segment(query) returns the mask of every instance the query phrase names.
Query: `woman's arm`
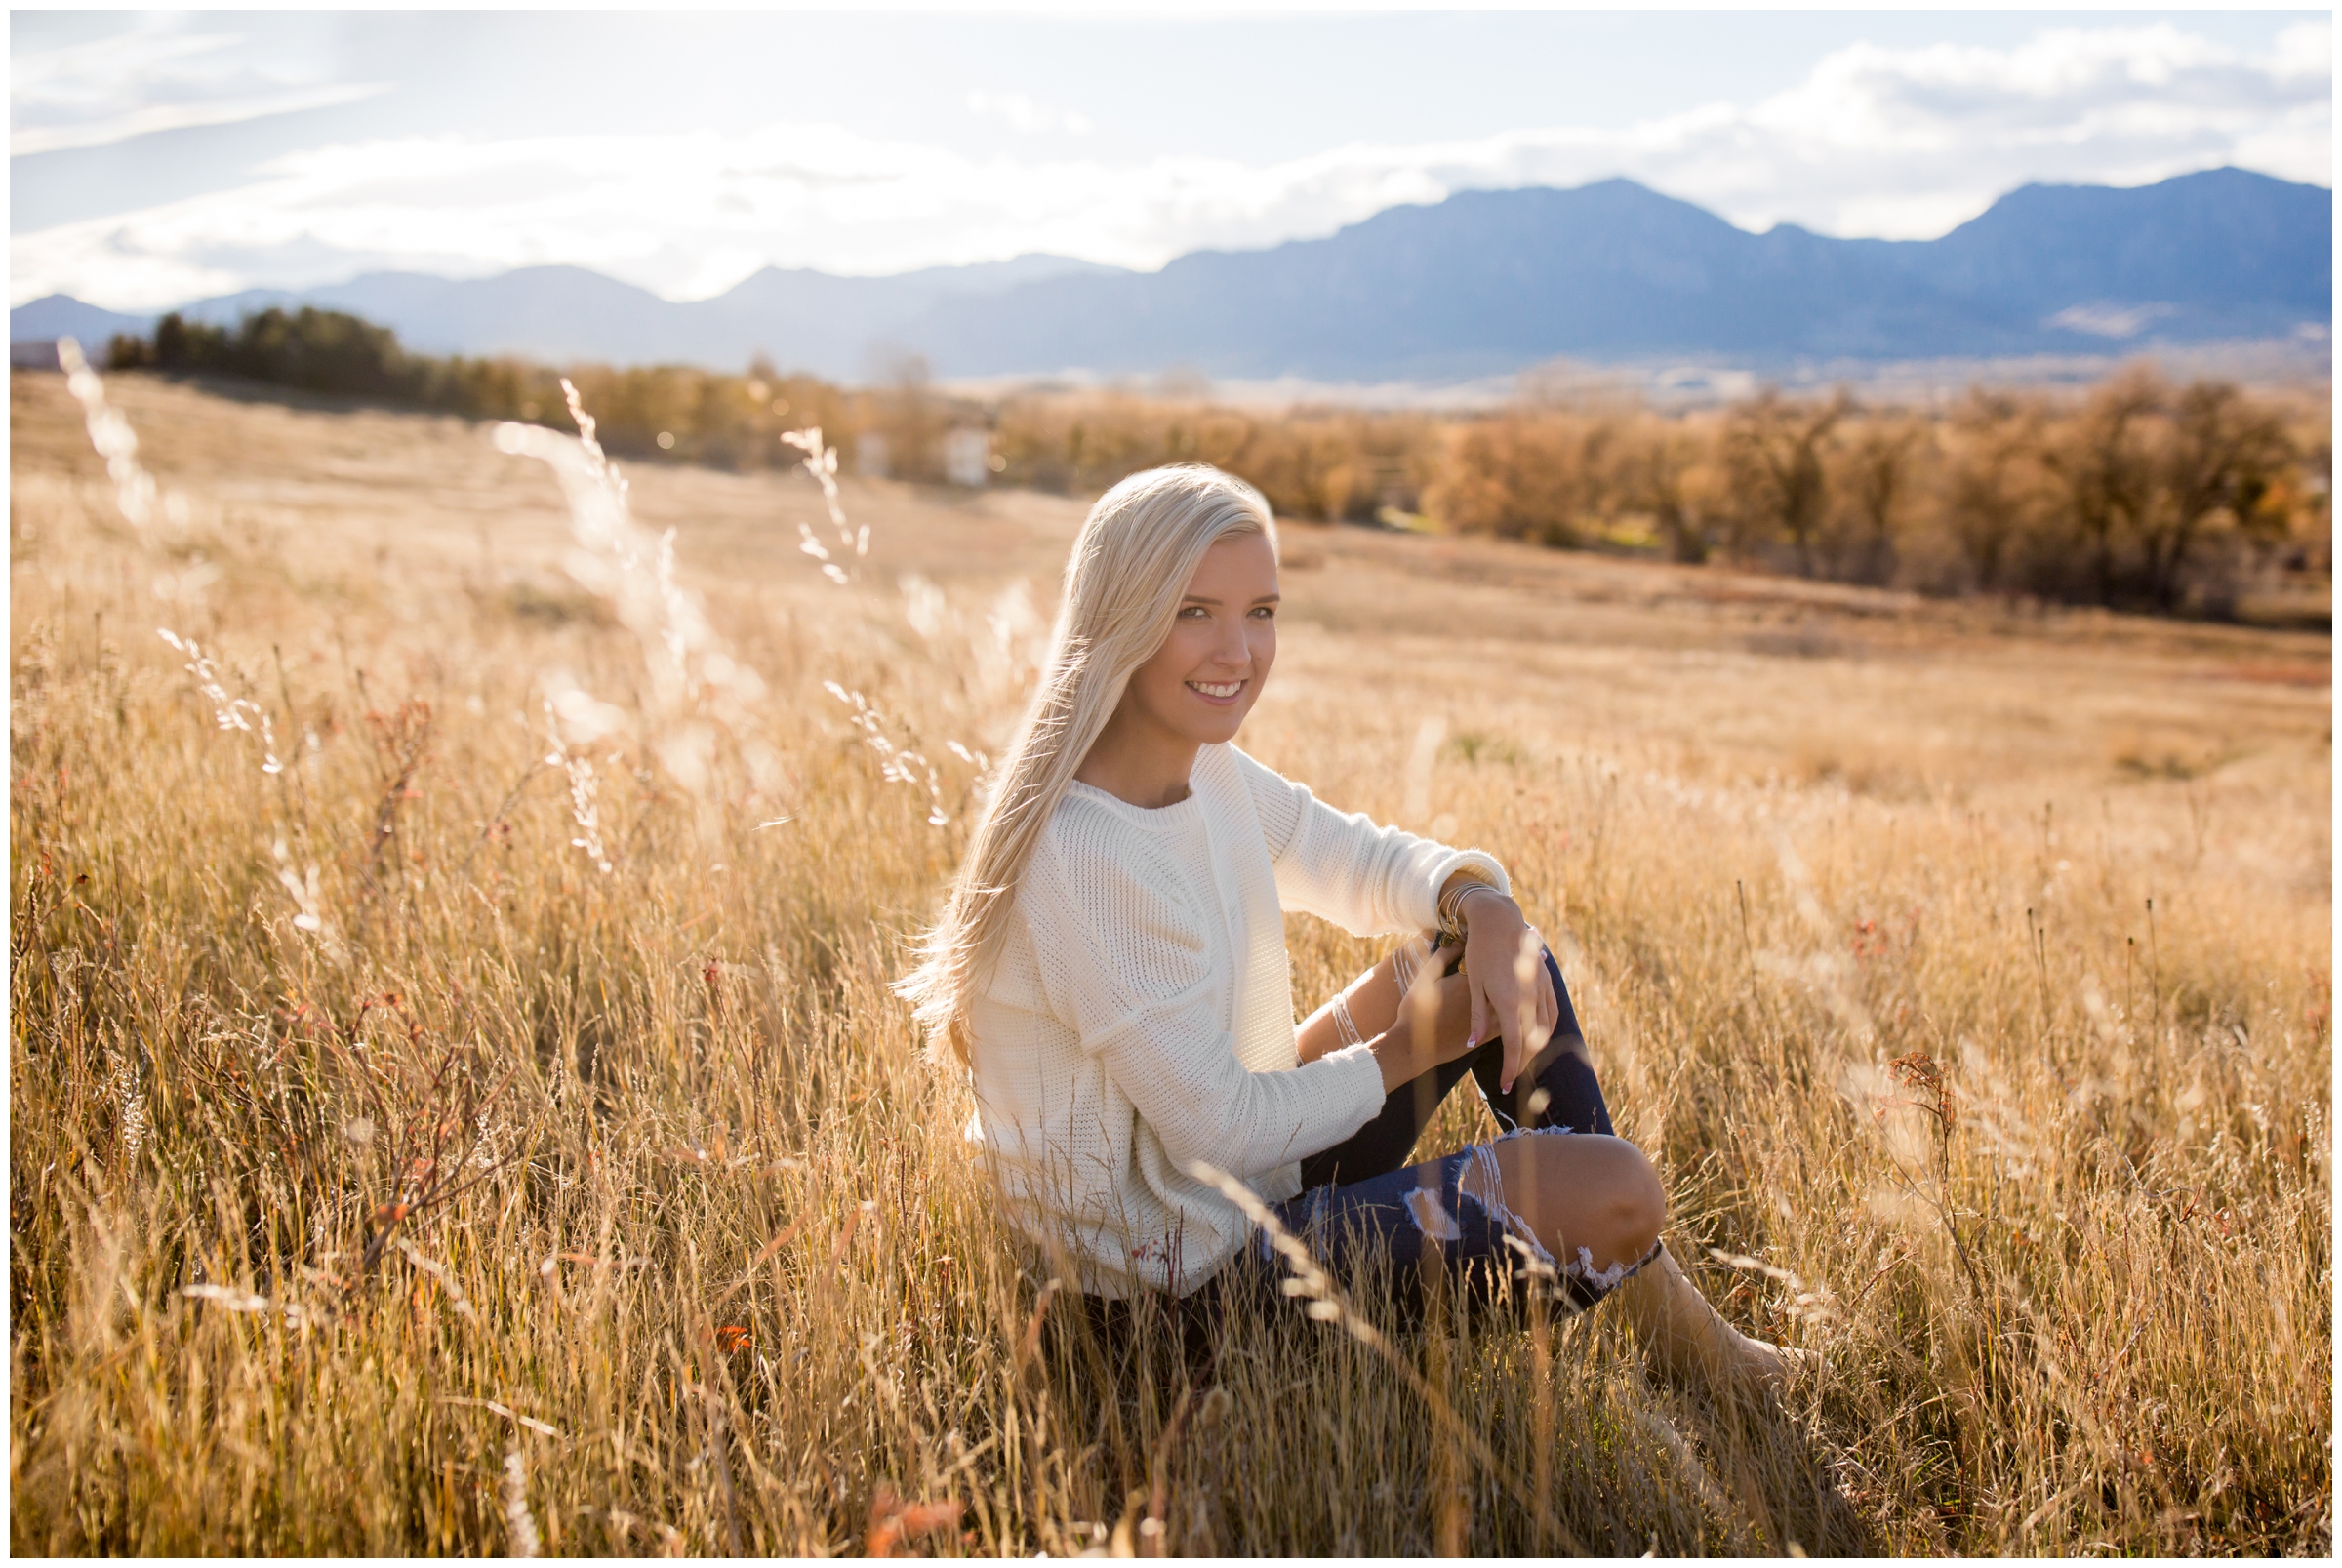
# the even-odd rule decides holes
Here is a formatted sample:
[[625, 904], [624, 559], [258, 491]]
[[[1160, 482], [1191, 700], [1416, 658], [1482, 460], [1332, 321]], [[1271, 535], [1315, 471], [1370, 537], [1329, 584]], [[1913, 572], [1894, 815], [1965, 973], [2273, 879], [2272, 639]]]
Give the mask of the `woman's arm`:
[[1343, 814], [1317, 800], [1308, 788], [1231, 747], [1230, 752], [1255, 806], [1270, 852], [1281, 905], [1320, 916], [1355, 935], [1423, 931], [1437, 923], [1436, 897], [1441, 887], [1460, 870], [1476, 871], [1478, 880], [1509, 890], [1503, 865], [1482, 852], [1451, 848], [1371, 821], [1361, 813]]
[[[1379, 1111], [1397, 1063], [1385, 1060], [1414, 1046], [1411, 1034], [1381, 1048], [1342, 1047], [1287, 1070], [1252, 1071], [1238, 1063], [1228, 1031], [1216, 1028], [1208, 1009], [1153, 1009], [1092, 1047], [1111, 1079], [1177, 1166], [1203, 1160], [1244, 1180], [1341, 1143]], [[1469, 1005], [1459, 998], [1457, 1031]]]
[[1376, 1057], [1364, 1047], [1332, 1051], [1291, 1069], [1253, 1071], [1238, 1061], [1205, 914], [1167, 891], [1144, 861], [1115, 853], [1110, 844], [1075, 834], [1069, 845], [1054, 835], [1034, 855], [1020, 903], [1040, 960], [1041, 986], [1053, 1013], [1073, 1027], [1083, 1050], [1096, 1058], [1176, 1165], [1204, 1160], [1244, 1180], [1341, 1142], [1377, 1113], [1385, 1097]]
[[[1299, 1026], [1297, 1040], [1304, 1065], [1363, 1040], [1376, 1059], [1386, 1095], [1470, 1049], [1469, 1036], [1471, 994], [1466, 977], [1457, 970], [1458, 953], [1451, 947], [1426, 960], [1422, 941], [1411, 938], [1410, 968], [1414, 970], [1415, 990], [1403, 996], [1398, 984], [1398, 950], [1385, 957]], [[1344, 1012], [1357, 1039], [1353, 1039], [1341, 1025]]]
[[[1301, 1024], [1296, 1033], [1300, 1062], [1307, 1063], [1353, 1042], [1344, 1032], [1337, 1014], [1346, 1009], [1358, 1037], [1370, 1040], [1387, 1031], [1398, 1016], [1402, 993], [1398, 978], [1402, 958], [1411, 978], [1421, 967], [1429, 948], [1424, 939], [1412, 938], [1369, 968]], [[1442, 974], [1453, 967], [1452, 963], [1439, 967]]]

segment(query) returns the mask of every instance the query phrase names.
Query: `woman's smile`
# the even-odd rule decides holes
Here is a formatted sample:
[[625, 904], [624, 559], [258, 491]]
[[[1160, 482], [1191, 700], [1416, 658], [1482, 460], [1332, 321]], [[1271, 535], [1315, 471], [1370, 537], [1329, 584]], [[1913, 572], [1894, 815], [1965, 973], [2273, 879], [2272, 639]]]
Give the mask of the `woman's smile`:
[[1238, 700], [1247, 682], [1241, 679], [1224, 682], [1210, 682], [1191, 679], [1186, 682], [1188, 688], [1217, 705], [1231, 705]]

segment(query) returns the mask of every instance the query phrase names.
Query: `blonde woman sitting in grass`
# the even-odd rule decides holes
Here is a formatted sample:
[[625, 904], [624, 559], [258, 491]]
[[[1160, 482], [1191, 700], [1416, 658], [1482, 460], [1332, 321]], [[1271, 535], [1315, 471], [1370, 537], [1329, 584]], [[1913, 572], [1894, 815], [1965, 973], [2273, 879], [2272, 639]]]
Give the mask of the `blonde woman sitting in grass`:
[[[1079, 1290], [1113, 1301], [1160, 1291], [1189, 1302], [1280, 1301], [1267, 1235], [1210, 1176], [1232, 1175], [1345, 1280], [1361, 1247], [1388, 1251], [1394, 1287], [1410, 1293], [1422, 1268], [1443, 1268], [1485, 1290], [1501, 1274], [1536, 1273], [1584, 1308], [1615, 1293], [1662, 1367], [1708, 1378], [1783, 1376], [1786, 1352], [1737, 1333], [1697, 1294], [1663, 1247], [1664, 1189], [1643, 1154], [1614, 1135], [1555, 962], [1527, 925], [1499, 862], [1337, 812], [1233, 744], [1277, 653], [1278, 559], [1271, 510], [1252, 488], [1210, 467], [1183, 464], [1126, 478], [1096, 503], [1075, 543], [1042, 685], [1006, 758], [923, 965], [906, 985], [927, 1028], [972, 1067], [981, 1141], [1015, 1228], [1072, 1267]], [[1359, 935], [1416, 933], [1296, 1029], [1281, 915], [1303, 909]], [[1506, 1134], [1493, 1143], [1410, 1166], [1410, 1148], [1444, 1096], [1470, 1072]]]

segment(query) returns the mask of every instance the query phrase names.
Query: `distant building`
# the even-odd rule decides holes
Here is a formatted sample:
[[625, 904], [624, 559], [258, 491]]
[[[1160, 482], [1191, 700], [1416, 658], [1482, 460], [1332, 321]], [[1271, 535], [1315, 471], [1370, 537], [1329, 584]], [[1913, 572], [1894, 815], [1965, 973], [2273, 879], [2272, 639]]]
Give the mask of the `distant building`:
[[[943, 479], [951, 485], [979, 489], [987, 484], [994, 470], [990, 431], [981, 426], [960, 426], [944, 432], [933, 448], [906, 454], [903, 477], [916, 478], [935, 472], [929, 463], [939, 457]], [[861, 432], [854, 439], [854, 470], [863, 477], [882, 479], [896, 477], [896, 456], [885, 433], [873, 430]]]
[[959, 427], [947, 432], [942, 443], [943, 469], [948, 483], [968, 488], [982, 488], [988, 483], [992, 471], [990, 431], [980, 427]]

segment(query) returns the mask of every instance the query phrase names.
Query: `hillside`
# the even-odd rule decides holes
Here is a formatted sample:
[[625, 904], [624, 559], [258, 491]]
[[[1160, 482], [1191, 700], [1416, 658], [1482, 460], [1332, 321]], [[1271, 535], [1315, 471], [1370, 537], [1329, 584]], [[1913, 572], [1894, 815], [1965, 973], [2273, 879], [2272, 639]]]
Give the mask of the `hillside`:
[[[1143, 274], [1050, 256], [867, 279], [766, 268], [713, 300], [676, 303], [579, 267], [538, 267], [471, 281], [384, 272], [296, 295], [262, 291], [193, 302], [185, 313], [222, 322], [271, 303], [308, 302], [381, 321], [419, 350], [616, 363], [683, 362], [735, 370], [761, 352], [782, 366], [853, 381], [882, 380], [893, 357], [916, 350], [947, 376], [1151, 373], [1185, 364], [1218, 377], [1448, 381], [1497, 375], [1562, 355], [1602, 364], [1687, 358], [1773, 373], [1799, 363], [2087, 354], [2244, 340], [2325, 340], [2330, 331], [2332, 199], [2328, 190], [2225, 168], [2136, 188], [2027, 185], [1940, 239], [1918, 242], [1831, 239], [1789, 224], [1753, 235], [1695, 206], [1618, 179], [1575, 188], [1462, 192], [1434, 205], [1393, 208], [1328, 237], [1246, 252], [1197, 252]], [[12, 311], [13, 340], [84, 330], [90, 307], [58, 296]]]
[[1753, 236], [1697, 208], [1619, 179], [1575, 189], [1462, 193], [1434, 206], [1395, 208], [1328, 238], [1248, 253], [1197, 253], [1151, 274], [1056, 279], [1011, 290], [977, 310], [938, 306], [909, 331], [946, 372], [966, 375], [1065, 367], [1142, 372], [1181, 358], [1218, 375], [1442, 378], [1489, 374], [1562, 355], [1598, 362], [1699, 355], [1768, 367], [1802, 358], [1888, 359], [2103, 351], [2112, 343], [2179, 343], [2224, 338], [2276, 337], [2330, 322], [2331, 194], [2324, 190], [2226, 169], [2134, 190], [2029, 185], [1939, 241], [1832, 240], [1790, 225]]

